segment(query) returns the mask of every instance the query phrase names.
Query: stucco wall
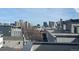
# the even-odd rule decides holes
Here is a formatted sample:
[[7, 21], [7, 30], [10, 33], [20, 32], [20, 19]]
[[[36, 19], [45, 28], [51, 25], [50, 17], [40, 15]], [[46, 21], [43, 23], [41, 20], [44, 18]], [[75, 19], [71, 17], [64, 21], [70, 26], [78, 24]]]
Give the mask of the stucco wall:
[[[23, 41], [21, 40], [4, 40], [4, 42], [3, 47], [7, 47], [14, 48], [23, 48]], [[20, 45], [19, 43], [20, 41]]]

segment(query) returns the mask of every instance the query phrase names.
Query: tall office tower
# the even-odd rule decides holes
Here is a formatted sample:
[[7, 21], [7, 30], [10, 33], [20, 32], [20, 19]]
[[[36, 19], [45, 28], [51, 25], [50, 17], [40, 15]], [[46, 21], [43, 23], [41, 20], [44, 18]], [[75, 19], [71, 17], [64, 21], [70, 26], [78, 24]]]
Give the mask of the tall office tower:
[[19, 22], [17, 21], [15, 21], [15, 26], [17, 27], [21, 27]]
[[47, 22], [43, 22], [43, 26], [45, 27], [49, 27], [48, 26]]
[[54, 22], [53, 21], [49, 21], [49, 26], [50, 28], [54, 28]]

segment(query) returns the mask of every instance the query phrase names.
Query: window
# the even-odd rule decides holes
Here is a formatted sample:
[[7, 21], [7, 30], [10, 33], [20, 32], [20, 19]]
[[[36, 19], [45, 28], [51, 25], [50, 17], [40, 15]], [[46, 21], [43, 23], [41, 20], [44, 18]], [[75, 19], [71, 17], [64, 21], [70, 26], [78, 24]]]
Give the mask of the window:
[[74, 33], [77, 33], [77, 27], [74, 27]]
[[2, 43], [5, 44], [5, 42]]
[[64, 23], [63, 28], [65, 31], [66, 29], [66, 25]]
[[17, 43], [20, 44], [20, 42]]

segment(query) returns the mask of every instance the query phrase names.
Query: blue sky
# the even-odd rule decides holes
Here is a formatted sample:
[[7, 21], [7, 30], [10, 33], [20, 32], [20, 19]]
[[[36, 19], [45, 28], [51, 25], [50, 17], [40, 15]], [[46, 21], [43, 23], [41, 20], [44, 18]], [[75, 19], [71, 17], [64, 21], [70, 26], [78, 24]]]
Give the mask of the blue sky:
[[35, 25], [36, 24], [41, 24], [45, 21], [48, 21], [46, 22], [51, 21], [59, 21], [60, 18], [64, 19], [62, 20], [67, 20], [73, 18], [79, 18], [79, 13], [76, 11], [79, 11], [73, 8], [0, 8], [0, 22], [4, 22], [4, 23], [8, 22], [8, 23], [16, 21], [20, 19], [24, 19], [22, 20], [30, 22]]

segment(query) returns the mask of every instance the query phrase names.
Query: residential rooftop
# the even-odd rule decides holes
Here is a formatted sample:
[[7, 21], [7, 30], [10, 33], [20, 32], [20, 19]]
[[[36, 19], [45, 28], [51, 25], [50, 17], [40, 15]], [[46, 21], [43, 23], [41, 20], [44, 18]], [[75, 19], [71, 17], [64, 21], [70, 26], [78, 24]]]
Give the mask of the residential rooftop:
[[4, 35], [3, 40], [23, 40], [23, 37], [13, 37], [9, 36], [5, 36]]

